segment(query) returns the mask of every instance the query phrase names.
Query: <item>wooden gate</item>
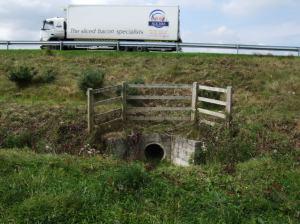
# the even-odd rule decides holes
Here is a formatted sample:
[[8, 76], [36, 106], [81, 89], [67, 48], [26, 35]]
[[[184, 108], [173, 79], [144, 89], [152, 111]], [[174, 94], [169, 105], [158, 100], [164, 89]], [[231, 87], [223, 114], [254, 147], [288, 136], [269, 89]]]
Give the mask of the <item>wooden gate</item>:
[[[91, 133], [96, 125], [102, 125], [119, 120], [122, 121], [151, 121], [155, 122], [166, 121], [188, 121], [192, 123], [203, 123], [214, 126], [219, 119], [226, 121], [228, 127], [230, 125], [232, 112], [232, 87], [222, 88], [201, 85], [195, 82], [191, 85], [187, 84], [129, 84], [125, 82], [120, 85], [96, 89], [88, 89], [87, 93], [88, 103], [88, 131]], [[94, 109], [99, 105], [115, 104], [117, 101], [120, 105], [118, 108], [97, 114]], [[111, 95], [106, 99], [96, 100], [98, 94], [102, 95], [110, 91], [114, 96]], [[148, 94], [149, 90], [157, 90], [161, 94]], [[207, 109], [206, 104], [215, 105], [219, 108]], [[94, 122], [99, 118], [103, 118], [108, 117], [100, 122]], [[136, 103], [146, 101], [149, 103]], [[167, 92], [173, 91], [173, 95]], [[174, 117], [174, 113], [180, 114]], [[177, 106], [179, 104], [184, 106]]]

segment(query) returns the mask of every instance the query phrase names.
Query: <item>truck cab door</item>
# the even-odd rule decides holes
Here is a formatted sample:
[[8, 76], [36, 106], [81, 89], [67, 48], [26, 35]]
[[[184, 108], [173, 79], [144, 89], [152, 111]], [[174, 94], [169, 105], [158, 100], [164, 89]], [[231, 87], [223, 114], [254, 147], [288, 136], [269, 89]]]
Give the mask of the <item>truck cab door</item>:
[[54, 23], [53, 21], [49, 21], [45, 20], [43, 23], [43, 25], [41, 29], [40, 36], [40, 40], [43, 41], [47, 41], [51, 40], [54, 35], [53, 31], [54, 27]]
[[59, 40], [63, 40], [65, 36], [64, 25], [64, 19], [56, 18], [55, 19], [51, 19], [47, 20], [44, 21], [43, 26], [41, 30], [41, 39], [42, 41]]
[[65, 38], [64, 22], [65, 21], [60, 20], [55, 23], [54, 24], [55, 28], [55, 32], [57, 39], [62, 40]]

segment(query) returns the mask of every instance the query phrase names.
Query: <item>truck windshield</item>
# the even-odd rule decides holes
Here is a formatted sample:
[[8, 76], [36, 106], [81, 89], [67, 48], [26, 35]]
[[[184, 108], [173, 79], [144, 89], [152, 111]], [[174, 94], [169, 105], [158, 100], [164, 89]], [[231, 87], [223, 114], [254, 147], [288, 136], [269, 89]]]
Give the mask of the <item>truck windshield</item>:
[[54, 28], [54, 22], [53, 21], [49, 21], [48, 23], [48, 21], [44, 21], [43, 30], [50, 30]]

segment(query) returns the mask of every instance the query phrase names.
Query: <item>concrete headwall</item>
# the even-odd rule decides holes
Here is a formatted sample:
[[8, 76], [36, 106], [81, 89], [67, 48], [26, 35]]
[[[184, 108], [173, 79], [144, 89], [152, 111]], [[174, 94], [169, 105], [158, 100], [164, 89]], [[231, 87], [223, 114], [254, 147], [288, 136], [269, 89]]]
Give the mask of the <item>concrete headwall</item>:
[[194, 164], [194, 159], [196, 150], [200, 150], [201, 144], [201, 142], [192, 140], [190, 140], [180, 137], [173, 137], [172, 141], [171, 156], [171, 160], [174, 164], [182, 166], [187, 166], [191, 164]]
[[158, 145], [163, 149], [164, 153], [163, 160], [171, 161], [174, 165], [187, 166], [194, 163], [194, 158], [196, 150], [201, 150], [202, 143], [198, 141], [190, 140], [181, 137], [168, 135], [164, 134], [145, 134], [143, 135], [131, 136], [126, 139], [111, 139], [106, 142], [107, 148], [107, 152], [111, 153], [120, 158], [124, 158], [129, 157], [136, 159], [145, 159], [145, 151], [146, 147], [153, 144]]

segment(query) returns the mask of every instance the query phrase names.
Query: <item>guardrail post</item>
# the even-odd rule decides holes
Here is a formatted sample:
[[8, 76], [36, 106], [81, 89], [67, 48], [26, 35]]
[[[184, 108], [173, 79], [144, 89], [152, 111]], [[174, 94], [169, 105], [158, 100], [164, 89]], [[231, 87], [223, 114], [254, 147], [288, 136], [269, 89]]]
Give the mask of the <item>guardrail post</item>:
[[93, 89], [91, 88], [90, 87], [87, 91], [87, 113], [88, 129], [88, 133], [89, 133], [93, 132], [94, 128], [94, 98]]
[[117, 51], [120, 51], [120, 43], [121, 42], [117, 41]]
[[60, 46], [60, 51], [64, 50], [63, 49], [63, 41], [60, 41], [60, 45], [59, 48]]
[[122, 100], [122, 120], [125, 121], [126, 121], [126, 117], [127, 105], [127, 87], [128, 87], [126, 82], [123, 82], [122, 85], [122, 90], [121, 94]]
[[237, 47], [237, 55], [239, 55], [239, 45], [235, 46]]
[[226, 117], [227, 127], [230, 127], [232, 116], [232, 87], [230, 86], [228, 87], [227, 88], [226, 104]]
[[9, 50], [10, 41], [7, 41], [7, 45], [6, 46], [7, 50]]
[[197, 122], [197, 110], [198, 94], [198, 83], [196, 82], [193, 83], [192, 92], [192, 106], [191, 111], [192, 109], [191, 114], [191, 121], [195, 123]]
[[179, 45], [180, 44], [176, 43], [176, 52], [179, 53]]

